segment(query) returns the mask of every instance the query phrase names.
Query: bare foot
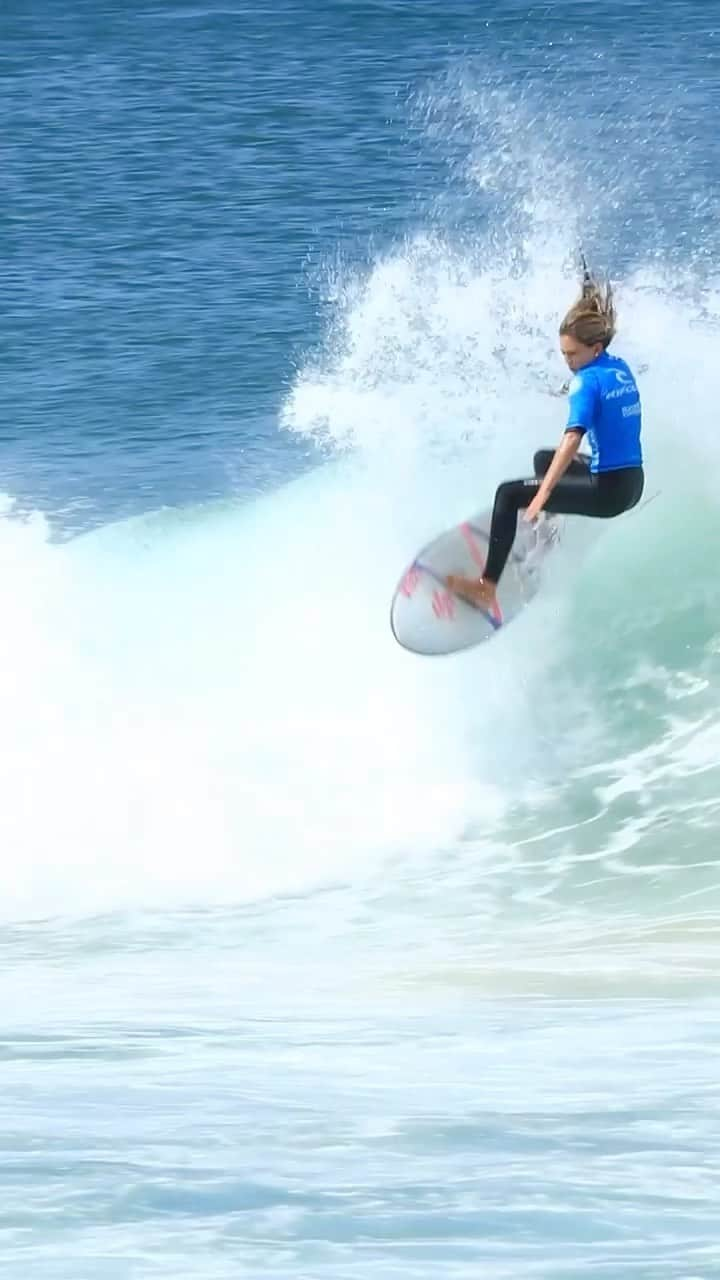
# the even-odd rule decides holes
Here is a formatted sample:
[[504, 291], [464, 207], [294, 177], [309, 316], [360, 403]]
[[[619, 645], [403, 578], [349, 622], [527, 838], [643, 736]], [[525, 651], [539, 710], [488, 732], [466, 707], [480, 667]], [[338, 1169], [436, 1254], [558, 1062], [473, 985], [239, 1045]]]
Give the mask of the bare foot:
[[473, 579], [457, 575], [448, 575], [446, 580], [449, 590], [453, 592], [470, 603], [487, 611], [497, 613], [499, 609], [496, 593], [496, 583], [481, 578]]

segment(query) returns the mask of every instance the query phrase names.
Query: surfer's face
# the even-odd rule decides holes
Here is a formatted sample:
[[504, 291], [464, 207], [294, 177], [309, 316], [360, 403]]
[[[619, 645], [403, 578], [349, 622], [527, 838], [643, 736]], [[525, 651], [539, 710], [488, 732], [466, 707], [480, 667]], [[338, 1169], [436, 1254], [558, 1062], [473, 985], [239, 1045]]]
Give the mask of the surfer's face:
[[595, 343], [589, 346], [569, 335], [563, 333], [560, 337], [560, 348], [567, 365], [572, 372], [576, 372], [595, 360], [603, 349], [602, 343]]

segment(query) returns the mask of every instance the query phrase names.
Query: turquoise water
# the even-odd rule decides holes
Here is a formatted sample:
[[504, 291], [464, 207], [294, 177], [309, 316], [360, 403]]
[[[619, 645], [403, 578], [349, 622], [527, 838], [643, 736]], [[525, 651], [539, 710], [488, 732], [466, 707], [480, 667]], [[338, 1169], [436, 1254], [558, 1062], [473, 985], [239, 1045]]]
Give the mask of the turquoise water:
[[[101, 1277], [423, 1278], [630, 1276], [690, 1280], [720, 1275], [718, 1180], [720, 593], [716, 572], [718, 256], [718, 30], [709, 5], [457, 3], [204, 4], [16, 3], [4, 11], [3, 422], [0, 432], [0, 581], [3, 589], [0, 949], [2, 1256], [7, 1275], [92, 1280]], [[386, 617], [395, 580], [419, 543], [487, 501], [562, 429], [557, 319], [573, 292], [578, 243], [617, 281], [620, 351], [642, 372], [649, 505], [591, 537], [577, 525], [534, 607], [487, 648], [442, 662], [416, 660], [393, 644]]]

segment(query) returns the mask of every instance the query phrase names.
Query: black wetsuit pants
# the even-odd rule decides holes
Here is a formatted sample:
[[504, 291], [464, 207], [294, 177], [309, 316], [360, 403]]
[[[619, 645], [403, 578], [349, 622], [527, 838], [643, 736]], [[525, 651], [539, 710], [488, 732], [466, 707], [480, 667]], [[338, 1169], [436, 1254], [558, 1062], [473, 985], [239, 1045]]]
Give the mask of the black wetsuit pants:
[[[588, 459], [576, 456], [555, 486], [544, 506], [544, 510], [551, 513], [578, 515], [600, 518], [612, 518], [632, 508], [639, 500], [643, 492], [644, 476], [642, 467], [625, 468], [608, 472], [591, 473]], [[545, 474], [554, 456], [554, 450], [539, 450], [534, 459], [535, 478], [505, 482], [497, 490], [494, 504], [487, 562], [483, 576], [494, 583], [498, 582], [510, 553], [516, 532], [518, 512], [527, 508], [538, 492], [537, 478]]]

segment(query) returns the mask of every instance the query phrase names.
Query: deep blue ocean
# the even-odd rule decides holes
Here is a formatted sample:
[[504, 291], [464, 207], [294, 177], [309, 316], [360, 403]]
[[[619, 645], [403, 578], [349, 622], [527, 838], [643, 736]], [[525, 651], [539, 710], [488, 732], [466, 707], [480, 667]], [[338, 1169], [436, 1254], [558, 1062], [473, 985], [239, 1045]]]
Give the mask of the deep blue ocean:
[[[5, 0], [0, 20], [1, 199], [0, 214], [0, 724], [0, 1271], [11, 1280], [581, 1280], [705, 1280], [720, 1276], [720, 581], [717, 577], [720, 363], [720, 5], [713, 0], [498, 1], [342, 0], [179, 1]], [[420, 660], [394, 645], [387, 610], [399, 574], [422, 542], [490, 501], [499, 480], [528, 471], [535, 448], [557, 441], [565, 421], [557, 324], [576, 293], [579, 249], [615, 283], [620, 323], [614, 349], [639, 372], [649, 505], [604, 527], [587, 546], [571, 526], [555, 572], [524, 617], [488, 645], [452, 659]]]

